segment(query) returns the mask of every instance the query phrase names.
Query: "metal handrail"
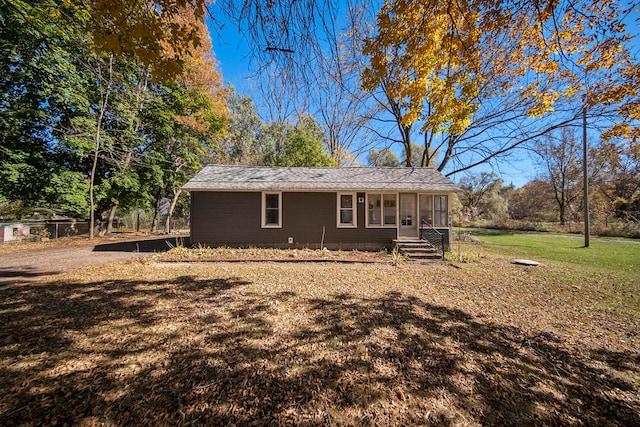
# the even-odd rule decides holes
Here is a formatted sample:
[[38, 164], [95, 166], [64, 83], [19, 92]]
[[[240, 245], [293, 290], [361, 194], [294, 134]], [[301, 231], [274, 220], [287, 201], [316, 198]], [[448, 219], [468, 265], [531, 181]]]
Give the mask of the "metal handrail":
[[429, 228], [436, 232], [438, 234], [443, 236], [444, 234], [440, 232], [432, 225], [426, 222], [426, 220], [422, 219], [420, 228]]
[[[430, 244], [437, 250], [439, 250], [440, 255], [444, 260], [444, 245], [445, 247], [444, 238], [444, 234], [438, 231], [433, 225], [429, 224], [424, 220], [421, 220], [420, 233], [420, 239], [426, 241]], [[429, 233], [436, 238], [429, 238]]]

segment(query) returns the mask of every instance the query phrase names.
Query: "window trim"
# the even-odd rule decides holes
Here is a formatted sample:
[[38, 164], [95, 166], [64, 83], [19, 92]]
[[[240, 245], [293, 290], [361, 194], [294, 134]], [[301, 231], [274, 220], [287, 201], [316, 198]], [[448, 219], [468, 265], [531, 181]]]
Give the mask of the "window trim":
[[[262, 192], [261, 201], [261, 228], [282, 228], [282, 192], [274, 191], [266, 191]], [[278, 195], [278, 224], [266, 224], [266, 195]]]
[[[396, 229], [400, 226], [398, 225], [399, 213], [399, 193], [386, 191], [388, 192], [367, 192], [365, 196], [365, 220], [366, 228], [379, 228]], [[381, 207], [380, 211], [381, 217], [381, 224], [369, 224], [369, 195], [381, 195]], [[395, 196], [396, 205], [395, 208], [395, 223], [391, 224], [384, 224], [384, 195], [390, 195]]]
[[[357, 228], [357, 193], [353, 192], [337, 192], [337, 197], [336, 214], [337, 212], [336, 224], [337, 228]], [[341, 205], [341, 196], [345, 196], [343, 195], [348, 195], [352, 197], [352, 205], [351, 209], [352, 213], [352, 223], [341, 223], [341, 212], [343, 209]]]

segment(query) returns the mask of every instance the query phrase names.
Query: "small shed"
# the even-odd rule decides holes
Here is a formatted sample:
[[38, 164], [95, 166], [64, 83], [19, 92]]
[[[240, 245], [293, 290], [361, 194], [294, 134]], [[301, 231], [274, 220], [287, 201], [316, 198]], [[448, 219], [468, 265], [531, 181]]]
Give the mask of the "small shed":
[[10, 222], [8, 223], [0, 223], [0, 228], [2, 237], [4, 242], [18, 241], [30, 237], [30, 226], [19, 222]]

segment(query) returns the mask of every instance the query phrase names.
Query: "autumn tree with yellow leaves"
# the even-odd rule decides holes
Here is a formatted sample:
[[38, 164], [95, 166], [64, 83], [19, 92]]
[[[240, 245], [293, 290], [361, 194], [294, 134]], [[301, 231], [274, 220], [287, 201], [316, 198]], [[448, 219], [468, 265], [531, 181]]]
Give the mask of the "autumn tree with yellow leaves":
[[453, 174], [493, 160], [515, 148], [575, 120], [586, 107], [591, 117], [615, 119], [612, 131], [617, 135], [633, 133], [630, 122], [639, 118], [638, 101], [638, 64], [628, 50], [629, 37], [623, 20], [630, 10], [616, 1], [492, 0], [397, 0], [384, 3], [378, 15], [376, 33], [366, 40], [365, 51], [370, 63], [362, 73], [363, 87], [375, 96], [393, 118], [408, 158], [412, 157], [412, 139], [417, 133], [423, 136], [422, 165], [430, 164], [432, 152], [438, 155], [437, 168], [442, 171], [446, 167]]
[[[207, 38], [202, 35], [201, 26], [205, 13], [207, 0], [156, 0], [150, 1], [128, 0], [63, 0], [67, 3], [75, 3], [90, 6], [92, 19], [88, 22], [87, 29], [91, 34], [96, 47], [100, 50], [116, 54], [133, 54], [145, 65], [154, 67], [157, 76], [170, 77], [182, 72], [193, 50], [197, 50], [206, 43]], [[171, 46], [169, 52], [166, 46]]]

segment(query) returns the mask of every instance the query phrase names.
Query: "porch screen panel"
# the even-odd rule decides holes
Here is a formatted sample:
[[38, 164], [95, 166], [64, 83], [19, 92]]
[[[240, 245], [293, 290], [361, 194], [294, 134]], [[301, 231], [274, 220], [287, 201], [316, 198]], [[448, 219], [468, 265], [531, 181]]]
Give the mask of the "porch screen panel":
[[420, 194], [419, 203], [419, 217], [420, 225], [422, 225], [424, 221], [428, 225], [433, 226], [433, 196], [425, 194]]
[[435, 208], [435, 225], [444, 227], [448, 226], [448, 196], [444, 195], [445, 196], [434, 196]]

